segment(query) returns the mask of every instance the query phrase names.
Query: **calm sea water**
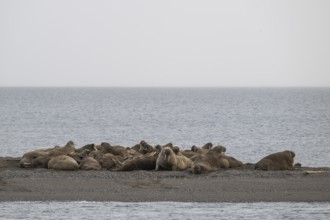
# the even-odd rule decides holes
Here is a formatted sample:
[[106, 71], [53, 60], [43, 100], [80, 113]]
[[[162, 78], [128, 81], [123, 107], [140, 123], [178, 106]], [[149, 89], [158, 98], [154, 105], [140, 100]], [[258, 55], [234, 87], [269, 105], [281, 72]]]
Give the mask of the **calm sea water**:
[[[296, 160], [306, 166], [330, 166], [330, 89], [217, 89], [140, 89], [90, 88], [0, 88], [0, 156], [18, 156], [35, 149], [63, 145], [69, 140], [74, 140], [79, 147], [88, 143], [100, 143], [105, 141], [110, 143], [131, 146], [143, 139], [152, 144], [164, 144], [171, 142], [183, 148], [189, 148], [193, 145], [202, 145], [208, 142], [225, 145], [229, 154], [245, 162], [254, 162], [271, 153], [288, 149], [293, 150], [296, 154]], [[220, 218], [237, 219], [328, 219], [330, 214], [330, 203], [175, 203], [169, 202], [147, 203], [85, 202], [0, 202], [0, 219], [67, 219], [69, 215], [71, 219], [126, 219], [131, 216], [137, 219], [216, 219]]]
[[0, 218], [7, 219], [29, 219], [33, 220], [42, 219], [54, 219], [58, 220], [65, 219], [114, 219], [118, 220], [135, 219], [156, 219], [160, 220], [183, 219], [259, 219], [267, 220], [272, 219], [329, 219], [330, 213], [330, 203], [188, 203], [166, 202], [142, 203], [99, 202], [87, 202], [83, 201], [81, 202], [4, 202], [0, 203]]
[[0, 88], [0, 138], [1, 156], [20, 156], [30, 150], [64, 144], [71, 139], [79, 146], [91, 143], [109, 142], [126, 146], [132, 146], [143, 139], [155, 145], [171, 142], [182, 148], [189, 148], [193, 145], [202, 145], [208, 142], [216, 144], [221, 144], [227, 147], [227, 153], [245, 162], [256, 162], [263, 157], [271, 153], [288, 149], [293, 150], [296, 154], [296, 161], [301, 163], [305, 166], [330, 166], [330, 88], [317, 89], [289, 88], [267, 89], [263, 88], [239, 89], [197, 89], [181, 88], [175, 89], [97, 88]]

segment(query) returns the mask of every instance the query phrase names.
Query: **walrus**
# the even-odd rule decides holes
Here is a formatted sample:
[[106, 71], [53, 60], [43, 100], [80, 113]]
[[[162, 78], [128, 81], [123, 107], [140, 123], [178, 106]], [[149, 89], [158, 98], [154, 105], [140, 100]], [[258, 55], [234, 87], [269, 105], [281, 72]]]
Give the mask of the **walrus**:
[[162, 146], [164, 149], [164, 147], [168, 147], [173, 148], [174, 147], [173, 143], [170, 142]]
[[139, 151], [134, 148], [130, 147], [126, 147], [126, 153], [129, 158], [131, 157], [135, 157], [138, 156], [143, 155], [143, 154], [139, 152]]
[[221, 158], [223, 158], [227, 160], [229, 164], [229, 167], [227, 168], [237, 168], [243, 166], [243, 162], [240, 161], [233, 157], [226, 155], [222, 155]]
[[207, 152], [208, 153], [212, 153], [216, 152], [222, 154], [224, 154], [226, 152], [226, 148], [225, 147], [221, 145], [218, 145], [214, 147]]
[[98, 160], [103, 168], [110, 170], [121, 165], [125, 160], [125, 158], [118, 156], [116, 156], [110, 153], [105, 153], [107, 154], [102, 155], [102, 157], [98, 159]]
[[88, 152], [97, 151], [95, 144], [88, 144], [84, 146], [75, 150], [75, 153], [79, 153], [78, 154], [83, 152], [90, 151]]
[[94, 154], [99, 151], [93, 151], [95, 150], [91, 151], [90, 149], [84, 149], [82, 150], [76, 151], [68, 155], [69, 156], [76, 160], [78, 164], [80, 164], [82, 160], [86, 157]]
[[202, 173], [207, 172], [217, 171], [221, 169], [226, 169], [230, 167], [230, 164], [228, 160], [221, 154], [216, 153], [214, 154], [201, 154], [196, 157], [194, 161], [194, 165], [193, 166], [192, 171], [194, 174], [198, 174]]
[[[215, 154], [224, 155], [226, 148], [223, 146], [219, 145], [214, 147], [210, 149], [197, 148], [199, 147], [194, 146], [191, 148], [195, 151], [191, 151], [196, 154], [189, 157], [192, 161], [196, 162], [195, 161], [199, 156], [200, 155], [211, 155]], [[187, 154], [186, 152], [182, 154]]]
[[81, 161], [81, 162], [79, 166], [79, 169], [84, 170], [101, 170], [102, 168], [101, 164], [95, 159], [93, 157], [87, 156]]
[[207, 154], [205, 153], [209, 152], [210, 149], [200, 148], [194, 145], [191, 147], [191, 151], [192, 151], [199, 154]]
[[153, 154], [147, 154], [135, 157], [131, 159], [129, 159], [123, 162], [123, 164], [113, 171], [124, 171], [143, 170], [155, 170], [156, 166], [157, 156], [155, 151]]
[[211, 143], [207, 143], [200, 148], [205, 149], [211, 149], [213, 146], [213, 144]]
[[156, 167], [155, 169], [156, 171], [160, 169], [169, 170], [185, 170], [191, 168], [193, 165], [193, 161], [190, 159], [182, 155], [176, 155], [170, 147], [165, 147], [160, 152], [156, 161]]
[[141, 140], [140, 144], [141, 146], [139, 150], [139, 152], [143, 154], [150, 153], [154, 152], [155, 150], [153, 147], [144, 140]]
[[112, 153], [114, 155], [118, 156], [127, 157], [127, 155], [126, 148], [122, 146], [118, 145], [115, 145], [113, 146], [108, 143], [104, 142], [102, 143], [101, 144], [101, 151], [103, 154], [108, 153]]
[[65, 155], [58, 155], [60, 156], [56, 156], [49, 160], [48, 165], [48, 169], [61, 170], [75, 170], [79, 169], [79, 166], [77, 162], [72, 157]]
[[68, 141], [66, 145], [63, 147], [57, 147], [59, 146], [50, 149], [46, 151], [50, 153], [50, 156], [67, 155], [72, 153], [75, 152], [75, 145], [73, 141]]
[[268, 171], [269, 170], [294, 170], [294, 166], [293, 166], [295, 154], [294, 152], [287, 150], [284, 151], [275, 153], [267, 156], [262, 159], [255, 164], [255, 169], [258, 170]]
[[193, 150], [187, 150], [189, 149], [181, 151], [180, 152], [180, 153], [188, 158], [191, 158], [195, 156], [196, 154], [197, 156], [197, 153], [192, 151]]
[[19, 166], [22, 168], [47, 168], [48, 166], [48, 162], [51, 158], [49, 152], [41, 150], [37, 150], [29, 152], [28, 152], [23, 155], [19, 163]]
[[229, 165], [228, 169], [229, 168], [235, 168], [243, 166], [243, 163], [235, 158], [231, 156], [225, 155], [226, 149], [224, 146], [220, 145], [214, 147], [206, 154], [220, 154], [222, 159], [226, 159], [228, 161]]
[[60, 155], [68, 155], [74, 153], [75, 149], [75, 145], [74, 142], [70, 141], [63, 147], [55, 146], [55, 147], [44, 149], [39, 149], [25, 153], [22, 157], [20, 161], [20, 167], [25, 168], [47, 168], [49, 160], [54, 157]]
[[137, 144], [129, 148], [136, 151], [136, 152], [140, 152], [139, 151], [142, 146], [141, 144]]

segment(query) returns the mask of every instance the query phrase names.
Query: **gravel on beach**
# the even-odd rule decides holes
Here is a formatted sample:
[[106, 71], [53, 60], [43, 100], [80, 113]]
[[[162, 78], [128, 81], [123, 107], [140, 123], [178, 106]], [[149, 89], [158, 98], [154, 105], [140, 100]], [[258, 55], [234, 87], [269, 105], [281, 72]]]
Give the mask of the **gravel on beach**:
[[[330, 167], [299, 167], [292, 171], [262, 171], [254, 170], [252, 166], [245, 166], [244, 168], [223, 170], [199, 175], [192, 174], [190, 170], [184, 171], [141, 171], [115, 172], [106, 170], [98, 171], [59, 171], [44, 169], [33, 169], [19, 168], [18, 163], [20, 158], [0, 157], [0, 201], [77, 201], [81, 200], [92, 201], [111, 201], [134, 202], [168, 201], [187, 202], [330, 202]], [[322, 171], [306, 173], [306, 171]]]

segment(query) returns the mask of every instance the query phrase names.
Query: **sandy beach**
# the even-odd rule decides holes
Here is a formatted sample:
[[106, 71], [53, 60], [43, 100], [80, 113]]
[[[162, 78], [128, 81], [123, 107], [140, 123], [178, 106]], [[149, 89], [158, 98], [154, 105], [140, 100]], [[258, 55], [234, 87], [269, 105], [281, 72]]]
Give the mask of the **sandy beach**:
[[[325, 167], [321, 168], [303, 167], [297, 168], [293, 171], [258, 171], [249, 166], [239, 169], [223, 170], [206, 174], [196, 175], [188, 171], [147, 171], [113, 172], [107, 170], [97, 171], [57, 171], [45, 169], [25, 169], [17, 167], [20, 158], [0, 157], [0, 201], [77, 201], [81, 200], [96, 201], [148, 202], [153, 201], [203, 202], [330, 202], [330, 168]], [[322, 171], [314, 173], [306, 174], [306, 171]]]

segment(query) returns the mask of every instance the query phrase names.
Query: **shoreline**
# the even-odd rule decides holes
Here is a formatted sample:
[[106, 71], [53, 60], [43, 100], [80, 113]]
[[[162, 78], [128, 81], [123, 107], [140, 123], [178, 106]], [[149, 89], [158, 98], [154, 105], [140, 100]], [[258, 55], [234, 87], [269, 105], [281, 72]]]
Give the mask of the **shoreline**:
[[[306, 202], [330, 202], [330, 167], [299, 167], [292, 171], [260, 171], [247, 167], [236, 169], [231, 169], [197, 175], [193, 174], [189, 171], [138, 171], [116, 172], [106, 170], [98, 171], [59, 171], [44, 169], [27, 169], [18, 167], [19, 158], [5, 157], [0, 157], [0, 202], [7, 201], [98, 201], [131, 202], [160, 202], [164, 201], [183, 202]], [[322, 171], [308, 174], [305, 171]]]

